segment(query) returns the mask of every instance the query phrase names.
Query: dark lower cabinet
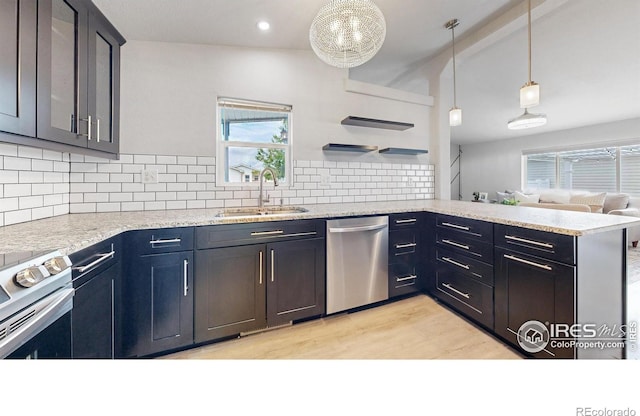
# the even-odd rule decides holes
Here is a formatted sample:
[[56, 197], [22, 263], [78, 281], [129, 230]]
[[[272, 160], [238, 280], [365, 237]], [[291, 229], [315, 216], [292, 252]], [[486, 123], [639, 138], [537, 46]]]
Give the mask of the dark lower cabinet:
[[195, 342], [203, 342], [261, 329], [315, 316], [324, 313], [325, 283], [324, 279], [325, 261], [324, 239], [308, 239], [241, 246], [196, 250], [195, 298]]
[[[498, 247], [495, 251], [496, 260], [495, 287], [495, 332], [518, 347], [518, 331], [525, 322], [535, 320], [547, 325], [551, 323], [560, 323], [570, 325], [574, 324], [574, 283], [576, 270], [575, 266], [558, 263], [550, 260]], [[574, 358], [573, 348], [553, 348], [550, 343], [541, 351], [530, 355], [542, 358]]]
[[193, 251], [182, 252], [167, 253], [141, 256], [137, 257], [129, 269], [127, 277], [128, 282], [126, 294], [129, 316], [127, 320], [125, 356], [143, 356], [187, 346], [193, 343]]

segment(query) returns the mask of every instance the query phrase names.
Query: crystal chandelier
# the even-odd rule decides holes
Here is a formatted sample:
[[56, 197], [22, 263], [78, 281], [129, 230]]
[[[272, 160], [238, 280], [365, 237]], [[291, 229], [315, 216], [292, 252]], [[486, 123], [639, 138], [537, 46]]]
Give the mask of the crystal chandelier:
[[309, 36], [312, 49], [321, 60], [330, 65], [341, 68], [350, 68], [358, 66], [370, 60], [380, 49], [386, 36], [386, 25], [384, 17], [379, 8], [370, 0], [332, 0], [322, 7], [314, 19], [310, 27]]

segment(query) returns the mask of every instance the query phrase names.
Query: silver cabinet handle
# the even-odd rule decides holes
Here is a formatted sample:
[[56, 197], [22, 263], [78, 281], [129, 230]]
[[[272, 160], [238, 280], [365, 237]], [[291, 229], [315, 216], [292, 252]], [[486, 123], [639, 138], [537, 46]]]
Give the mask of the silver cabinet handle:
[[470, 228], [465, 226], [461, 226], [456, 224], [454, 224], [447, 222], [443, 222], [442, 225], [445, 226], [454, 228], [469, 231], [470, 229]]
[[417, 243], [407, 243], [403, 244], [396, 244], [395, 247], [396, 249], [405, 248], [413, 247], [417, 246]]
[[273, 248], [271, 251], [271, 282], [274, 282], [275, 274], [274, 270], [275, 256]]
[[114, 257], [115, 253], [114, 249], [111, 252], [99, 255], [100, 257], [87, 265], [74, 267], [72, 269], [82, 273], [95, 268], [100, 264], [105, 261]]
[[414, 223], [418, 220], [414, 218], [410, 218], [412, 219], [407, 219], [395, 220], [396, 225], [397, 224], [401, 224]]
[[352, 232], [369, 231], [381, 229], [389, 227], [388, 226], [388, 224], [382, 224], [378, 225], [373, 225], [356, 227], [340, 228], [329, 228], [328, 232], [333, 233], [343, 233]]
[[188, 289], [188, 260], [184, 259], [186, 260], [183, 260], [183, 296], [187, 297]]
[[256, 236], [271, 235], [283, 234], [285, 232], [282, 230], [275, 230], [271, 231], [253, 232], [252, 231], [250, 235], [252, 236]]
[[92, 130], [92, 117], [91, 115], [87, 115], [89, 116], [85, 119], [80, 119], [80, 121], [86, 121], [88, 125], [87, 132], [87, 134], [79, 134], [82, 136], [86, 136], [89, 141], [93, 140], [92, 139], [92, 134], [91, 136]]
[[522, 238], [517, 236], [505, 235], [505, 239], [512, 240], [524, 243], [552, 249], [554, 247], [553, 244], [545, 243], [531, 240]]
[[396, 280], [398, 282], [400, 282], [408, 280], [416, 279], [417, 277], [417, 275], [409, 275], [405, 277], [397, 277]]
[[96, 140], [99, 144], [100, 140], [100, 120], [98, 117], [96, 120], [97, 131], [97, 135]]
[[470, 296], [468, 293], [464, 293], [454, 288], [454, 287], [447, 283], [443, 283], [443, 286], [460, 295], [464, 297], [469, 300]]
[[263, 279], [263, 254], [262, 249], [259, 253], [259, 284], [262, 285]]
[[507, 254], [503, 254], [504, 258], [505, 258], [519, 262], [526, 264], [546, 270], [551, 271], [553, 268], [545, 264], [541, 264], [520, 258], [512, 255]]
[[443, 239], [442, 242], [456, 247], [462, 248], [466, 250], [470, 250], [470, 246], [455, 242], [447, 239]]
[[150, 239], [149, 244], [153, 245], [162, 244], [181, 243], [181, 238], [175, 238], [171, 239], [161, 239], [151, 240]]
[[442, 261], [443, 260], [449, 263], [453, 264], [464, 269], [469, 270], [471, 266], [463, 264], [452, 259], [448, 257], [442, 257]]

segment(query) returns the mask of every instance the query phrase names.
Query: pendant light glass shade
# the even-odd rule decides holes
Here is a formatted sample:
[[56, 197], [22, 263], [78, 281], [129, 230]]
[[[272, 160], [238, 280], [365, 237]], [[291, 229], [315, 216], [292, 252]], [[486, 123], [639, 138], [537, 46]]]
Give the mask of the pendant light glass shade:
[[523, 86], [520, 90], [520, 108], [528, 108], [533, 107], [539, 104], [540, 98], [540, 89], [539, 84], [533, 82], [529, 82]]
[[462, 111], [460, 108], [454, 107], [449, 111], [449, 125], [453, 127], [456, 126], [460, 126], [462, 123]]
[[545, 114], [535, 114], [529, 113], [525, 107], [524, 113], [508, 122], [508, 128], [511, 130], [516, 130], [532, 128], [541, 126], [547, 124], [547, 118]]
[[309, 35], [311, 47], [318, 57], [327, 64], [340, 68], [350, 68], [358, 66], [370, 60], [380, 50], [386, 35], [386, 23], [383, 15], [379, 8], [370, 0], [332, 0], [321, 8], [311, 24]]

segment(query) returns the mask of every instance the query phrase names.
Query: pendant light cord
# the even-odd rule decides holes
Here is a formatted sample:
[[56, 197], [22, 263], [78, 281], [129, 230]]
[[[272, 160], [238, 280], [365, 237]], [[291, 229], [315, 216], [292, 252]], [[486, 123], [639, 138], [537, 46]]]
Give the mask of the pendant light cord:
[[458, 23], [457, 19], [454, 19], [447, 23], [447, 26], [451, 29], [452, 35], [452, 46], [453, 62], [452, 60], [453, 66], [453, 91], [454, 103], [454, 107], [457, 108], [456, 95], [457, 97], [456, 90], [456, 72], [455, 49], [455, 37], [454, 30]]

